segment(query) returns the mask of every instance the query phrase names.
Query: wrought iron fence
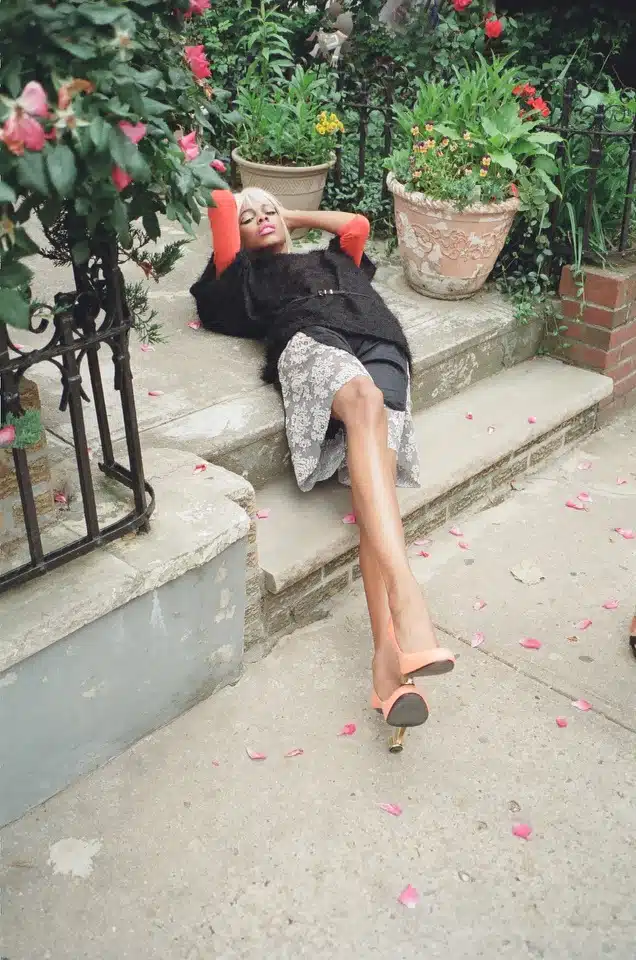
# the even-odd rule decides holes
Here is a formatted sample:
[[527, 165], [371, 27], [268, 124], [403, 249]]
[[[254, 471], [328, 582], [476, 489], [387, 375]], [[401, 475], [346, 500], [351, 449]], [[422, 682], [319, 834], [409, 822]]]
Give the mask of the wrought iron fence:
[[[0, 422], [17, 422], [23, 413], [20, 389], [21, 378], [40, 364], [51, 363], [59, 371], [61, 382], [60, 410], [68, 411], [72, 429], [73, 447], [86, 533], [48, 552], [44, 549], [27, 449], [13, 445], [11, 452], [23, 516], [24, 536], [28, 544], [29, 560], [0, 575], [0, 592], [27, 581], [128, 533], [148, 529], [149, 518], [154, 508], [154, 493], [144, 476], [129, 353], [129, 338], [132, 321], [125, 300], [123, 280], [118, 264], [116, 243], [106, 243], [98, 260], [89, 267], [74, 266], [75, 292], [56, 294], [53, 316], [31, 326], [31, 334], [48, 335], [47, 343], [30, 349], [15, 342], [6, 326], [0, 323]], [[82, 368], [87, 367], [101, 448], [98, 468], [107, 478], [132, 491], [133, 508], [114, 522], [100, 525], [84, 411], [89, 398], [83, 386]], [[114, 389], [119, 394], [129, 466], [121, 465], [115, 456], [99, 357], [102, 347], [111, 350], [114, 369]]]

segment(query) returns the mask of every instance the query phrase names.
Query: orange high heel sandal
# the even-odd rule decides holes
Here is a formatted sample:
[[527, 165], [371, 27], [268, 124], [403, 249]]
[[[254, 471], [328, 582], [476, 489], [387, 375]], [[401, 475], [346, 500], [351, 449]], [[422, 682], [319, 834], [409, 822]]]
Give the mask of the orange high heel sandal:
[[411, 680], [396, 689], [387, 700], [381, 701], [376, 692], [372, 690], [371, 703], [372, 709], [382, 713], [387, 724], [399, 728], [397, 732], [389, 741], [389, 751], [395, 754], [402, 751], [404, 738], [408, 728], [424, 724], [429, 716], [428, 704], [425, 699], [415, 688], [414, 682]]
[[409, 678], [418, 676], [427, 677], [444, 674], [452, 671], [455, 665], [455, 657], [448, 649], [439, 647], [412, 653], [404, 653], [399, 646], [395, 633], [392, 620], [389, 620], [389, 636], [398, 655], [400, 671], [404, 676]]

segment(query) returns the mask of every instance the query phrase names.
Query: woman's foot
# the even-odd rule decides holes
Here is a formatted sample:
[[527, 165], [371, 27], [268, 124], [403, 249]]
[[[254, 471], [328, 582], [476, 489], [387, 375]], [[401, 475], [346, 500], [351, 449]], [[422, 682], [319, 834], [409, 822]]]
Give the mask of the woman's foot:
[[431, 618], [417, 582], [411, 577], [411, 582], [402, 585], [398, 597], [390, 600], [392, 618], [389, 633], [396, 651], [400, 673], [404, 676], [417, 676], [436, 675], [448, 672], [454, 668], [454, 656], [447, 650], [438, 646]]
[[387, 701], [395, 690], [403, 684], [403, 678], [400, 672], [398, 653], [387, 634], [386, 641], [376, 648], [372, 662], [373, 688], [381, 701]]

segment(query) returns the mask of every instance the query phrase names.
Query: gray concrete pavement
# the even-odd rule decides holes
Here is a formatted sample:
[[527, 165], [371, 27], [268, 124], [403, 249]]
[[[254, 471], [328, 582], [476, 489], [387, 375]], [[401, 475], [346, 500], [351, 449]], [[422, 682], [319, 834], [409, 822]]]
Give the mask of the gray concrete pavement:
[[[633, 960], [636, 931], [634, 900], [636, 805], [634, 752], [636, 663], [627, 652], [626, 629], [636, 598], [634, 543], [612, 534], [613, 526], [636, 527], [636, 425], [624, 420], [532, 478], [504, 504], [473, 517], [455, 519], [471, 549], [463, 552], [445, 528], [432, 535], [428, 558], [413, 556], [413, 565], [426, 588], [443, 641], [460, 654], [455, 672], [427, 684], [432, 716], [426, 726], [409, 734], [403, 755], [389, 755], [385, 727], [369, 710], [369, 635], [360, 591], [341, 599], [330, 619], [288, 637], [265, 659], [248, 665], [243, 678], [2, 832], [3, 894], [0, 954], [10, 960], [240, 960], [359, 957], [370, 960], [541, 958], [545, 960]], [[508, 571], [524, 559], [533, 559], [545, 577], [537, 586], [517, 582]], [[407, 883], [417, 888], [422, 900], [412, 911], [396, 902]], [[591, 493], [589, 511], [572, 511], [563, 504], [582, 491]], [[517, 821], [534, 828], [528, 842], [511, 835]], [[517, 642], [526, 635], [542, 640], [540, 651], [524, 650]], [[402, 817], [388, 816], [379, 803], [401, 804]], [[347, 721], [358, 724], [354, 737], [337, 736]], [[593, 704], [585, 714], [570, 705], [581, 696]], [[246, 747], [268, 755], [262, 762], [248, 759]], [[479, 648], [469, 646], [476, 630], [487, 638]], [[601, 609], [610, 596], [620, 601], [617, 611]], [[297, 746], [305, 754], [287, 760], [283, 753]], [[587, 617], [594, 622], [585, 632], [574, 625]], [[556, 716], [567, 717], [567, 728], [556, 727]], [[593, 462], [590, 471], [577, 470], [584, 459]]]

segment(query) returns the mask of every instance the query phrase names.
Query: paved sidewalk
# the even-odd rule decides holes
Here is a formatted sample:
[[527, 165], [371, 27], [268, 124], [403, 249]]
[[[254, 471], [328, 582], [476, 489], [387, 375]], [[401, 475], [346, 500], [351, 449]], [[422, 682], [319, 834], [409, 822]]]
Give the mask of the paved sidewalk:
[[[369, 639], [361, 593], [341, 599], [331, 619], [288, 637], [265, 659], [248, 665], [242, 681], [218, 694], [1, 833], [4, 871], [0, 955], [11, 960], [246, 960], [312, 958], [378, 960], [523, 960], [633, 960], [636, 935], [634, 900], [636, 849], [636, 662], [628, 651], [627, 632], [636, 599], [636, 542], [614, 534], [613, 527], [636, 528], [636, 424], [633, 417], [603, 432], [524, 483], [506, 502], [475, 516], [456, 518], [468, 551], [445, 529], [432, 534], [432, 544], [412, 549], [414, 567], [426, 587], [441, 635], [460, 655], [455, 672], [429, 684], [431, 719], [409, 736], [403, 755], [389, 755], [385, 727], [368, 709]], [[544, 579], [534, 585], [518, 582], [509, 571], [523, 563], [537, 565]], [[408, 883], [420, 891], [420, 902], [412, 911], [395, 902]], [[564, 506], [582, 492], [593, 498], [584, 512]], [[514, 823], [527, 823], [534, 829], [529, 841], [512, 836]], [[526, 650], [517, 643], [526, 636], [541, 640], [541, 650]], [[401, 804], [404, 814], [394, 818], [380, 808], [381, 803]], [[337, 736], [345, 722], [358, 724], [354, 736]], [[582, 697], [594, 709], [580, 713], [571, 704]], [[268, 754], [265, 761], [249, 760], [246, 748]], [[469, 645], [476, 631], [486, 638], [478, 648]], [[291, 748], [303, 748], [304, 755], [285, 759]], [[616, 598], [618, 609], [603, 609], [604, 602]]]

